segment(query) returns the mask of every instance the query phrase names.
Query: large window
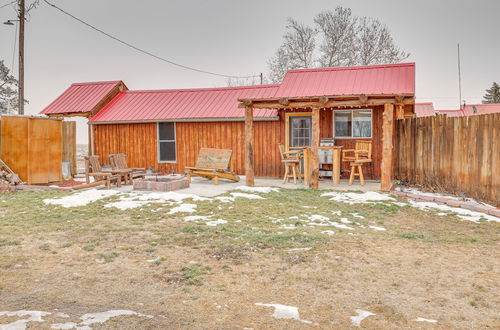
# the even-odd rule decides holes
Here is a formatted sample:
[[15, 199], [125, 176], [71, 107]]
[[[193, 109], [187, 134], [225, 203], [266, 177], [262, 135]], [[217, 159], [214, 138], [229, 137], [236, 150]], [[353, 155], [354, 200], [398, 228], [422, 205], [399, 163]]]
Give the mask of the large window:
[[372, 110], [335, 110], [334, 113], [334, 131], [336, 138], [372, 138]]
[[175, 127], [175, 123], [171, 122], [165, 123], [158, 123], [158, 162], [176, 162], [176, 152]]
[[312, 125], [311, 116], [290, 116], [290, 136], [289, 147], [302, 147], [311, 145], [312, 129]]

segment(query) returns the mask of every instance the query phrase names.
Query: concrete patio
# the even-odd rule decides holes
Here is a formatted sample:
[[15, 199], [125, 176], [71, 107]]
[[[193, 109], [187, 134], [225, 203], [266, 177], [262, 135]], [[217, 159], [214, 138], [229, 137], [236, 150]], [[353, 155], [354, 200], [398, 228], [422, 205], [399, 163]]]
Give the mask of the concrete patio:
[[[174, 191], [179, 193], [194, 194], [200, 196], [208, 197], [220, 195], [237, 187], [245, 184], [245, 176], [240, 176], [240, 181], [236, 182], [220, 179], [218, 185], [215, 185], [212, 180], [199, 177], [193, 177], [189, 188], [176, 190]], [[324, 178], [319, 181], [319, 189], [324, 189], [344, 191], [361, 191], [365, 192], [370, 191], [380, 191], [380, 181], [372, 180], [365, 180], [365, 185], [363, 186], [356, 182], [349, 187], [347, 179], [340, 180], [339, 185], [333, 185], [330, 178]], [[283, 183], [282, 179], [274, 178], [255, 178], [255, 186], [267, 186], [278, 187], [286, 189], [308, 189], [303, 183], [297, 182], [296, 184], [292, 183]], [[115, 187], [111, 188], [121, 191], [133, 191], [132, 186], [128, 185], [119, 188]], [[180, 177], [180, 175], [176, 175], [175, 177]], [[140, 193], [142, 191], [136, 191]]]

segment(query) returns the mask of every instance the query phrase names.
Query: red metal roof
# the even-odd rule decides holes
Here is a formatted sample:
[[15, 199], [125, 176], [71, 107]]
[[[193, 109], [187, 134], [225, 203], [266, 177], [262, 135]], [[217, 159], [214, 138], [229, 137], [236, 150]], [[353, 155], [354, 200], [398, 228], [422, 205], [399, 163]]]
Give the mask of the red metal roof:
[[500, 113], [500, 106], [499, 102], [494, 104], [471, 104], [465, 105], [462, 109], [444, 110], [436, 110], [437, 113], [441, 114], [445, 114], [449, 117], [458, 117], [465, 116], [482, 115], [496, 113]]
[[[216, 88], [196, 89], [162, 90], [122, 91], [89, 121], [96, 123], [100, 122], [141, 121], [150, 121], [172, 119], [188, 120], [193, 119], [226, 119], [243, 118], [244, 110], [238, 107], [238, 98], [253, 98], [274, 97], [279, 85], [257, 85], [255, 86]], [[262, 110], [254, 109], [254, 117], [277, 117], [277, 111]]]
[[124, 83], [121, 81], [107, 81], [103, 82], [74, 83], [56, 99], [39, 113], [47, 115], [73, 113], [83, 113], [92, 111], [97, 104], [102, 100], [115, 88], [120, 84]]
[[329, 95], [370, 94], [414, 94], [415, 90], [415, 63], [404, 63], [400, 64], [394, 64], [363, 66], [344, 67], [324, 68], [289, 70], [286, 75], [275, 97], [282, 97], [318, 96]]
[[415, 111], [416, 117], [424, 117], [435, 116], [436, 114], [436, 110], [435, 110], [432, 102], [428, 102], [424, 103], [415, 103]]

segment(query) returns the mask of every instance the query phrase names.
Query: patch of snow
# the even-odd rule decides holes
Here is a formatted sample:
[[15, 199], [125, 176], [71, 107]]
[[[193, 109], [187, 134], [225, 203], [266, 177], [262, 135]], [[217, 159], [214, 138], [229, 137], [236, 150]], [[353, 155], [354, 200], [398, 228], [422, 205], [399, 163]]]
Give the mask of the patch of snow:
[[329, 218], [321, 215], [314, 214], [314, 215], [309, 216], [309, 220], [312, 221], [329, 221]]
[[306, 251], [311, 250], [311, 247], [306, 247], [304, 248], [291, 248], [287, 250], [291, 252], [298, 251]]
[[228, 222], [227, 221], [222, 219], [218, 219], [218, 220], [207, 221], [206, 224], [208, 226], [216, 226], [220, 224], [224, 224]]
[[206, 220], [210, 219], [210, 216], [205, 216], [195, 215], [191, 215], [193, 216], [188, 216], [184, 217], [184, 220], [187, 221], [191, 221]]
[[325, 231], [320, 232], [326, 234], [330, 236], [331, 236], [335, 234], [334, 231], [329, 230], [325, 230]]
[[[74, 178], [73, 179], [73, 180], [79, 182], [86, 183], [86, 179], [85, 177], [81, 178], [80, 177], [76, 177]], [[89, 177], [89, 182], [92, 183], [94, 182], [94, 177]]]
[[72, 329], [76, 328], [78, 324], [73, 322], [67, 322], [65, 323], [60, 323], [52, 324], [51, 327], [53, 329]]
[[433, 209], [443, 211], [449, 213], [456, 213], [459, 218], [477, 223], [482, 218], [488, 221], [500, 222], [500, 218], [480, 212], [476, 212], [471, 210], [447, 206], [449, 205], [434, 203], [436, 202], [418, 202], [410, 200], [410, 206], [426, 211]]
[[396, 205], [401, 207], [408, 206], [408, 203], [400, 202], [392, 202], [392, 204]]
[[247, 192], [262, 193], [279, 192], [279, 188], [273, 187], [257, 187], [243, 186], [239, 186], [235, 188], [237, 190], [241, 190]]
[[435, 323], [439, 322], [437, 320], [429, 319], [419, 317], [417, 318], [413, 321], [420, 322], [424, 322]]
[[376, 314], [366, 311], [358, 309], [355, 312], [359, 315], [355, 316], [351, 316], [351, 320], [354, 326], [360, 327], [361, 326], [361, 322], [366, 318], [373, 315], [377, 315]]
[[353, 215], [351, 216], [362, 219], [366, 218], [358, 213], [350, 213], [350, 215]]
[[108, 311], [95, 313], [88, 313], [81, 316], [80, 319], [83, 321], [78, 326], [88, 326], [92, 324], [99, 323], [103, 323], [107, 321], [111, 318], [126, 315], [131, 315], [149, 318], [154, 317], [151, 315], [146, 315], [142, 314], [129, 310], [112, 310]]
[[58, 312], [56, 315], [57, 317], [64, 318], [68, 318], [71, 317], [67, 314], [62, 312]]
[[295, 225], [291, 225], [283, 224], [285, 225], [281, 225], [280, 228], [287, 229], [296, 229], [296, 226]]
[[66, 196], [60, 198], [52, 199], [45, 199], [42, 201], [46, 204], [58, 205], [69, 208], [70, 207], [75, 207], [84, 206], [92, 202], [94, 202], [100, 199], [112, 196], [120, 192], [113, 190], [106, 190], [90, 189], [76, 193]]
[[242, 198], [253, 199], [266, 199], [261, 196], [253, 194], [243, 193], [231, 193], [232, 196], [236, 198], [238, 197]]
[[27, 323], [32, 322], [44, 322], [43, 317], [51, 314], [50, 312], [36, 311], [18, 310], [20, 311], [1, 311], [0, 316], [13, 316], [22, 317], [29, 316], [28, 318], [17, 320], [13, 322], [6, 324], [0, 325], [0, 329], [4, 330], [22, 330], [26, 329]]
[[346, 225], [334, 222], [329, 223], [333, 226], [337, 228], [349, 230], [353, 230], [355, 229]]
[[323, 193], [320, 197], [333, 197], [330, 200], [342, 202], [350, 204], [363, 203], [377, 202], [382, 201], [396, 201], [394, 198], [389, 196], [389, 195], [371, 191], [369, 192], [360, 193], [340, 192], [333, 192]]
[[225, 203], [233, 202], [235, 199], [234, 197], [224, 196], [220, 196], [213, 198], [215, 199]]
[[196, 210], [197, 206], [198, 205], [194, 204], [185, 203], [173, 208], [169, 211], [169, 214], [182, 213], [194, 213]]
[[340, 220], [341, 222], [346, 224], [350, 224], [351, 222], [349, 219], [345, 218], [341, 218]]
[[270, 315], [273, 317], [279, 319], [292, 319], [297, 320], [303, 323], [309, 324], [313, 323], [311, 321], [305, 320], [300, 319], [298, 308], [293, 306], [288, 306], [280, 304], [271, 304], [255, 303], [255, 305], [259, 306], [272, 307], [274, 308], [274, 312]]
[[386, 231], [386, 230], [385, 228], [376, 226], [368, 225], [368, 227], [377, 231]]
[[495, 207], [491, 205], [474, 200], [476, 199], [470, 198], [461, 198], [453, 195], [436, 193], [430, 192], [425, 192], [418, 190], [420, 189], [413, 188], [409, 188], [399, 187], [395, 190], [422, 196], [439, 197], [437, 198], [442, 197], [459, 201], [464, 201], [478, 205], [483, 206], [490, 207], [494, 209]]
[[342, 213], [341, 211], [337, 210], [333, 211], [331, 211], [332, 214], [340, 216]]
[[160, 260], [161, 258], [162, 257], [158, 257], [154, 259], [151, 259], [147, 260], [147, 262], [152, 263], [154, 263]]
[[115, 207], [123, 210], [140, 207], [152, 203], [156, 203], [171, 204], [171, 202], [181, 202], [185, 199], [193, 199], [194, 201], [198, 201], [211, 200], [211, 199], [192, 194], [179, 193], [172, 191], [167, 192], [152, 192], [142, 193], [134, 192], [120, 195], [120, 201], [107, 204], [105, 207]]

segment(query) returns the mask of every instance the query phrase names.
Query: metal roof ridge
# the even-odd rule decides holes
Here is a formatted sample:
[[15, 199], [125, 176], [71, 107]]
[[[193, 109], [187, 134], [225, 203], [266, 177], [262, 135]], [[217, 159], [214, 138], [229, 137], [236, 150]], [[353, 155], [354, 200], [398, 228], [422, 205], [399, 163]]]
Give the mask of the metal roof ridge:
[[383, 64], [372, 65], [356, 66], [329, 67], [317, 68], [291, 69], [286, 72], [288, 73], [314, 72], [335, 71], [351, 70], [374, 69], [386, 68], [401, 67], [414, 67], [416, 62], [407, 62], [405, 63]]
[[140, 90], [128, 90], [122, 92], [130, 93], [164, 93], [187, 92], [211, 91], [241, 90], [242, 89], [254, 89], [279, 87], [281, 84], [267, 84], [265, 85], [239, 86], [231, 87], [221, 87], [199, 88], [173, 89], [162, 89]]
[[111, 81], [106, 81], [88, 82], [84, 82], [72, 83], [71, 86], [88, 85], [95, 85], [112, 84], [117, 84], [123, 82], [122, 80], [115, 80]]

